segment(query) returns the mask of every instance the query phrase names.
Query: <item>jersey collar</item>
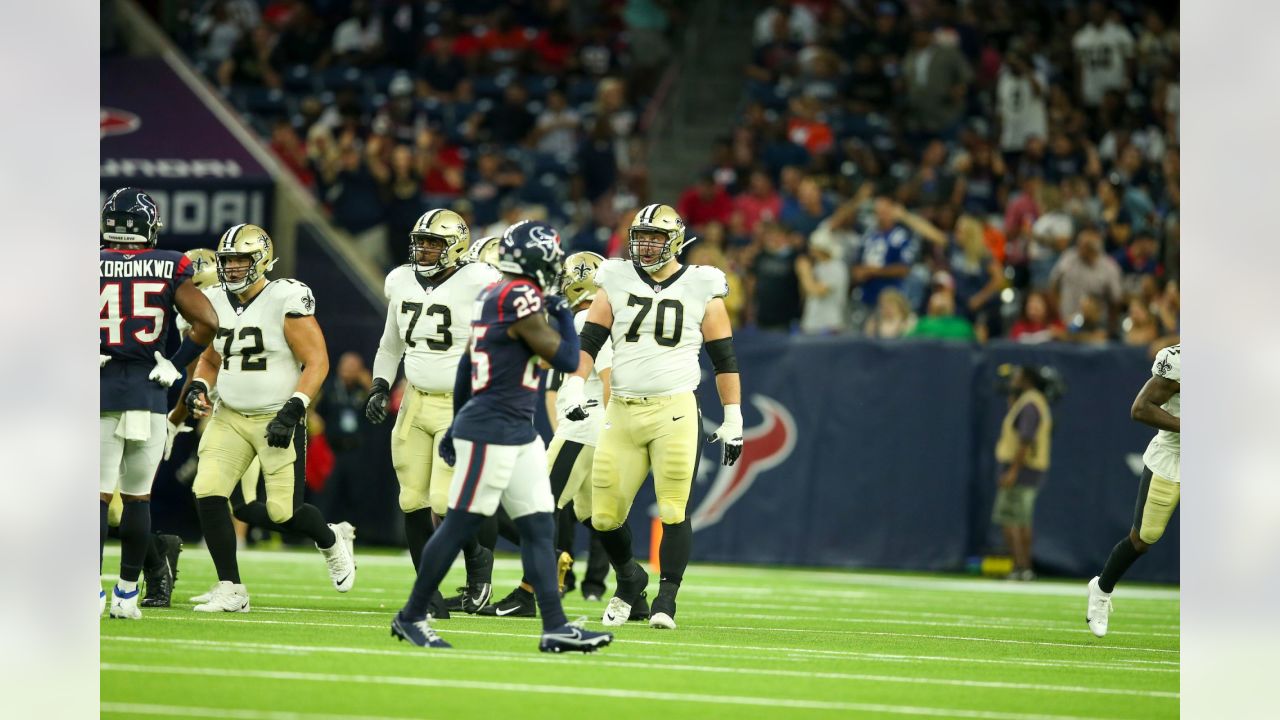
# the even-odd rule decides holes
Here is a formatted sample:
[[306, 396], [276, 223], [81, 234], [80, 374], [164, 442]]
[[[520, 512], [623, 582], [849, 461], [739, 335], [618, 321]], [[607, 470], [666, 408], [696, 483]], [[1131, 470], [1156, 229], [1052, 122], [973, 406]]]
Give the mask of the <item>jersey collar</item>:
[[653, 288], [656, 293], [669, 287], [681, 277], [690, 266], [688, 265], [682, 265], [680, 269], [664, 280], [659, 282], [655, 280], [637, 264], [632, 263], [633, 268], [645, 284]]
[[269, 280], [257, 294], [247, 302], [242, 303], [236, 294], [224, 288], [224, 292], [229, 303], [238, 316], [252, 304], [252, 303], [265, 294], [275, 280]]

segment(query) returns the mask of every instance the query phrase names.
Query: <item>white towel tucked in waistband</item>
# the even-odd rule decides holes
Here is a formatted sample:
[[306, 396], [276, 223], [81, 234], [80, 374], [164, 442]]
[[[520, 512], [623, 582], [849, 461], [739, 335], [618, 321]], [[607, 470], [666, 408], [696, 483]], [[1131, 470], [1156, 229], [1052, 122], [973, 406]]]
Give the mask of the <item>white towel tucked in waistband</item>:
[[151, 436], [151, 412], [144, 410], [129, 410], [122, 413], [114, 433], [116, 437], [126, 441], [147, 442]]

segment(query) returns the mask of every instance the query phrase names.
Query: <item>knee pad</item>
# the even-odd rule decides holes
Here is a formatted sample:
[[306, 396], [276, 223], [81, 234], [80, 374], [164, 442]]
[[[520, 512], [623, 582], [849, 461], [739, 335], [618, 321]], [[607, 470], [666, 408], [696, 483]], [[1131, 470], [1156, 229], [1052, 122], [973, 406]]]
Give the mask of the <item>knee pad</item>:
[[1165, 527], [1149, 527], [1144, 525], [1144, 527], [1139, 529], [1138, 535], [1140, 540], [1148, 545], [1153, 545], [1161, 539], [1165, 531]]
[[443, 517], [447, 514], [449, 509], [448, 504], [449, 497], [447, 492], [442, 494], [438, 493], [430, 493], [430, 499], [429, 506], [434, 513], [438, 516]]
[[592, 527], [597, 531], [606, 532], [614, 530], [622, 526], [622, 521], [608, 513], [593, 513], [590, 519]]
[[410, 489], [402, 484], [400, 490], [398, 497], [399, 506], [402, 512], [406, 514], [434, 507], [425, 494], [419, 491]]
[[670, 525], [678, 524], [685, 521], [685, 504], [659, 500], [659, 513], [662, 523]]
[[293, 517], [294, 509], [291, 504], [284, 503], [277, 500], [268, 499], [266, 503], [268, 515], [269, 519], [274, 523], [281, 524], [288, 522]]

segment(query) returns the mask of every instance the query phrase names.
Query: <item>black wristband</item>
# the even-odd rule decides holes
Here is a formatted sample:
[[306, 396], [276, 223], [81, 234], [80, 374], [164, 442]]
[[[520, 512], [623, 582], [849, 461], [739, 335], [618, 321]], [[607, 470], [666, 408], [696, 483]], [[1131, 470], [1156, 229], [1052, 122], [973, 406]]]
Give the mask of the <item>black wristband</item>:
[[580, 339], [581, 349], [589, 354], [594, 360], [605, 342], [609, 340], [610, 334], [609, 330], [600, 324], [589, 321], [587, 321], [579, 335]]
[[716, 374], [727, 373], [735, 373], [739, 372], [738, 364], [731, 336], [706, 343], [706, 348]]
[[277, 415], [277, 419], [291, 426], [295, 425], [306, 415], [306, 408], [300, 399], [296, 397], [290, 397], [281, 408]]

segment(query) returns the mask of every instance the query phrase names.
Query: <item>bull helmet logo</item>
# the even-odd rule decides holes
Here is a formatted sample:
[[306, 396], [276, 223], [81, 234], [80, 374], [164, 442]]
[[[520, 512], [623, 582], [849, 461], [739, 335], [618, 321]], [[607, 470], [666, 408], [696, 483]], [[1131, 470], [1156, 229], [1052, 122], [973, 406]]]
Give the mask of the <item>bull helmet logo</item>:
[[750, 400], [764, 418], [762, 423], [744, 431], [742, 456], [734, 466], [715, 465], [718, 470], [712, 485], [691, 517], [692, 528], [696, 531], [710, 526], [720, 521], [726, 512], [752, 485], [759, 475], [785, 462], [794, 449], [797, 436], [795, 421], [785, 406], [763, 395], [751, 395]]

